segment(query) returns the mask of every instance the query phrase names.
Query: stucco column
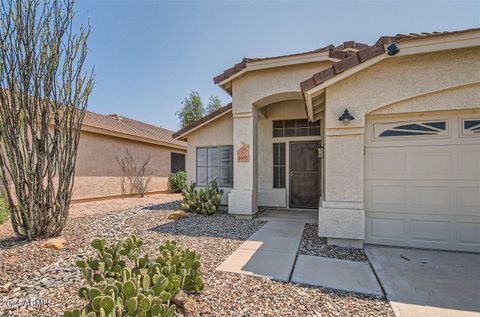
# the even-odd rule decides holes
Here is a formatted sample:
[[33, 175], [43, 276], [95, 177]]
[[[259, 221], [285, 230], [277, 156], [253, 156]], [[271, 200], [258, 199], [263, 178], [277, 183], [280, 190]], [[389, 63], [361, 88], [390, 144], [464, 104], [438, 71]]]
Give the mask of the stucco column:
[[364, 127], [325, 128], [325, 188], [319, 211], [319, 236], [326, 237], [328, 243], [342, 246], [361, 247], [365, 234], [364, 185]]
[[[234, 172], [234, 181], [233, 188], [229, 195], [229, 199], [228, 208], [230, 213], [242, 216], [252, 217], [256, 215], [258, 208], [257, 198], [258, 194], [257, 185], [258, 181], [257, 170], [257, 118], [258, 116], [256, 108], [252, 106], [250, 112], [235, 112], [235, 107], [234, 105], [233, 120]], [[243, 158], [239, 157], [239, 151], [245, 151], [248, 146], [248, 158], [243, 154]]]

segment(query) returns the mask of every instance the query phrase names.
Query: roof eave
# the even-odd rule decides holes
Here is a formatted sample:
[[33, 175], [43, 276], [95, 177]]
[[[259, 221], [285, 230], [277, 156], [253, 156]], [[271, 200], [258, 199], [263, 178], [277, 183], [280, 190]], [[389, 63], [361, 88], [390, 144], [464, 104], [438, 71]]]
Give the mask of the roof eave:
[[137, 141], [151, 144], [156, 145], [183, 150], [185, 151], [187, 149], [186, 146], [180, 145], [148, 138], [143, 137], [125, 133], [109, 130], [86, 124], [82, 124], [81, 131], [89, 132], [94, 133], [125, 139]]
[[[480, 46], [480, 30], [473, 30], [468, 32], [448, 34], [443, 36], [430, 37], [410, 39], [404, 38], [396, 43], [400, 50], [398, 54], [394, 56], [389, 56], [386, 52], [385, 48], [389, 42], [370, 47], [364, 50], [383, 47], [384, 53], [373, 57], [363, 62], [361, 62], [319, 83], [314, 80], [318, 73], [311, 78], [301, 83], [301, 89], [305, 99], [307, 113], [309, 120], [313, 120], [313, 98], [319, 94], [329, 86], [379, 62], [384, 59], [432, 52]], [[332, 65], [333, 70], [336, 65]]]
[[232, 105], [233, 104], [229, 103], [216, 111], [194, 122], [178, 131], [172, 135], [173, 139], [184, 141], [186, 140], [186, 136], [215, 120], [231, 112], [232, 112]]
[[269, 58], [264, 60], [245, 62], [245, 66], [240, 71], [236, 72], [225, 79], [215, 83], [218, 85], [228, 93], [231, 95], [231, 93], [227, 88], [235, 78], [242, 76], [243, 74], [247, 72], [274, 68], [301, 64], [318, 62], [329, 61], [335, 63], [341, 59], [329, 57], [329, 51], [323, 51], [321, 52], [315, 52], [294, 56]]

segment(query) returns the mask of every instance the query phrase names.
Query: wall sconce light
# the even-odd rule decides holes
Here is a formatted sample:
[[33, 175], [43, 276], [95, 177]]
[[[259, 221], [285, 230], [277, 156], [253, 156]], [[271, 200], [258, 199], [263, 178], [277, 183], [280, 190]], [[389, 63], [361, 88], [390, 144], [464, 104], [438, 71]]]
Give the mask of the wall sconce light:
[[345, 109], [344, 113], [340, 116], [338, 120], [343, 122], [344, 125], [348, 125], [352, 119], [353, 121], [354, 119], [354, 117], [349, 113], [348, 109]]

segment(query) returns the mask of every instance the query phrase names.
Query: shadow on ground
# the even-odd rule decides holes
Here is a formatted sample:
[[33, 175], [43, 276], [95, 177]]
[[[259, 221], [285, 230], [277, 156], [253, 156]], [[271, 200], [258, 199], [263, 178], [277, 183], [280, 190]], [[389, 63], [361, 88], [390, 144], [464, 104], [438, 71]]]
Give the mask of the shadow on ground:
[[160, 225], [149, 230], [161, 233], [167, 233], [175, 235], [179, 235], [195, 237], [206, 237], [227, 239], [236, 240], [245, 240], [258, 230], [265, 222], [246, 219], [235, 219], [235, 217], [224, 212], [219, 212], [210, 216], [199, 215], [194, 213], [188, 213], [186, 217], [184, 218]]

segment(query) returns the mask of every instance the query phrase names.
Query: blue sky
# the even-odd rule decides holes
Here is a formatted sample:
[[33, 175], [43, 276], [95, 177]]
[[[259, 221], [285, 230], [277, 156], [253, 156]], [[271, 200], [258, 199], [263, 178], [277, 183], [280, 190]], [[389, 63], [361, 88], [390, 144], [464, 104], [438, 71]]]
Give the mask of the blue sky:
[[175, 113], [181, 106], [181, 101], [192, 90], [198, 90], [205, 103], [210, 95], [218, 95], [224, 103], [230, 102], [230, 97], [214, 84], [212, 78], [246, 57], [273, 56], [316, 49], [332, 43], [337, 44], [350, 40], [372, 44], [382, 35], [391, 35], [399, 33], [456, 30], [480, 26], [480, 1], [383, 1], [379, 2], [361, 1], [269, 1], [193, 1], [100, 1], [80, 0], [77, 4], [77, 22], [86, 21], [86, 16], [90, 18], [92, 32], [90, 40], [88, 61], [90, 65], [95, 65], [96, 85], [90, 99], [89, 110], [104, 114], [115, 113], [174, 130], [180, 128]]

